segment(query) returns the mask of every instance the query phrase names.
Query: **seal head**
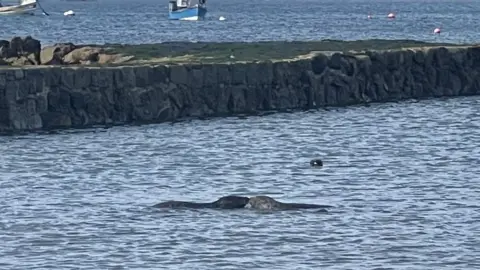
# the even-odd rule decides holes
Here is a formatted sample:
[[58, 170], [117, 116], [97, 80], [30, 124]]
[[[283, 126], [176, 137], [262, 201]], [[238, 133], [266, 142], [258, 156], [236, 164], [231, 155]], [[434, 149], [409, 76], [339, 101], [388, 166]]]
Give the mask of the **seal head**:
[[321, 209], [322, 212], [328, 212], [324, 209], [332, 206], [326, 205], [309, 204], [297, 203], [284, 203], [277, 201], [271, 197], [265, 196], [254, 196], [256, 197], [251, 197], [247, 204], [244, 208], [249, 208], [261, 210], [287, 210], [310, 209]]
[[272, 198], [267, 196], [254, 196], [253, 198], [252, 196], [246, 205], [245, 208], [249, 208], [263, 210], [270, 210], [274, 209], [278, 207], [278, 202]]
[[310, 165], [313, 167], [323, 167], [323, 164], [322, 160], [318, 159], [314, 159], [310, 161]]

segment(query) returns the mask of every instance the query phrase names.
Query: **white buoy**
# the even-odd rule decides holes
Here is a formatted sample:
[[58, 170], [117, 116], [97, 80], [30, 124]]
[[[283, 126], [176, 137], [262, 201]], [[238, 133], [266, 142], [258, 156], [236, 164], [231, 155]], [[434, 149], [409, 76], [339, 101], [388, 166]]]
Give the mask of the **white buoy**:
[[64, 16], [75, 16], [75, 14], [73, 10], [69, 10], [65, 12], [64, 11]]
[[387, 17], [391, 19], [397, 18], [396, 17], [395, 13], [389, 13]]
[[372, 17], [373, 16], [369, 15], [368, 14], [367, 19], [372, 19]]
[[222, 16], [221, 17], [220, 15], [219, 20], [222, 21], [226, 20], [226, 18]]
[[435, 28], [433, 32], [435, 34], [440, 34], [441, 33], [441, 29], [439, 28]]

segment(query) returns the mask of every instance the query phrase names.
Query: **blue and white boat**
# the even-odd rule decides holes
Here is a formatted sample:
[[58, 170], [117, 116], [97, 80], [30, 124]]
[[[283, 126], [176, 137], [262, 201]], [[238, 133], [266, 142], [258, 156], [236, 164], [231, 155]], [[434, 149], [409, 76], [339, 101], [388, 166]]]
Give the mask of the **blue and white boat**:
[[206, 0], [196, 0], [197, 3], [192, 3], [192, 0], [173, 0], [169, 2], [169, 20], [203, 20], [207, 12], [206, 4]]
[[33, 15], [37, 7], [37, 1], [35, 0], [18, 0], [18, 3], [13, 5], [3, 5], [0, 0], [0, 15], [7, 15], [24, 14]]

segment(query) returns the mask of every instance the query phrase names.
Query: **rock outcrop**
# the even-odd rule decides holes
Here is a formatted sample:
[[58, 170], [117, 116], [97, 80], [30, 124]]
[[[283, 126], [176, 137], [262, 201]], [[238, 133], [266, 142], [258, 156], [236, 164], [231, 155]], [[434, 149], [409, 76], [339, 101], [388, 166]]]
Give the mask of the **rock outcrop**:
[[52, 46], [41, 47], [41, 42], [29, 36], [24, 38], [14, 37], [11, 41], [5, 40], [0, 40], [0, 66], [20, 66], [43, 65], [79, 65], [102, 64], [116, 64], [126, 62], [132, 59], [134, 56], [125, 56], [118, 54], [109, 54], [104, 48], [91, 46], [77, 46], [71, 43], [56, 44]]
[[[441, 47], [426, 49], [412, 49], [392, 51], [370, 51], [354, 54], [328, 53], [316, 55], [310, 58], [291, 61], [251, 63], [176, 65], [153, 65], [114, 67], [62, 66], [0, 69], [0, 130], [7, 131], [81, 127], [142, 122], [163, 122], [191, 116], [199, 117], [253, 112], [264, 110], [289, 109], [307, 109], [358, 104], [447, 96], [475, 95], [480, 93], [480, 47], [449, 48]], [[70, 61], [93, 61], [83, 54], [65, 57], [75, 51], [67, 46], [52, 50]], [[22, 55], [36, 53], [23, 48]]]

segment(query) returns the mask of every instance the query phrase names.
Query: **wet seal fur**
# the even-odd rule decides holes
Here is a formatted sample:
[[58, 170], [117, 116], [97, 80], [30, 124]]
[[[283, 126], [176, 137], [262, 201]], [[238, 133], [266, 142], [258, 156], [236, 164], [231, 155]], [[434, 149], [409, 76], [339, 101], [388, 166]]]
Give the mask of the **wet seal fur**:
[[318, 159], [314, 159], [310, 161], [310, 165], [313, 167], [323, 167], [323, 164], [322, 160]]
[[152, 207], [159, 208], [180, 208], [203, 209], [238, 209], [245, 208], [246, 204], [250, 201], [248, 197], [229, 195], [220, 198], [213, 202], [207, 203], [203, 203], [180, 201], [168, 201], [156, 204]]
[[310, 204], [296, 203], [283, 203], [276, 200], [268, 196], [255, 196], [251, 197], [245, 207], [246, 208], [262, 210], [288, 210], [311, 209], [319, 209], [323, 212], [327, 212], [326, 208], [330, 208], [333, 206], [325, 205]]

